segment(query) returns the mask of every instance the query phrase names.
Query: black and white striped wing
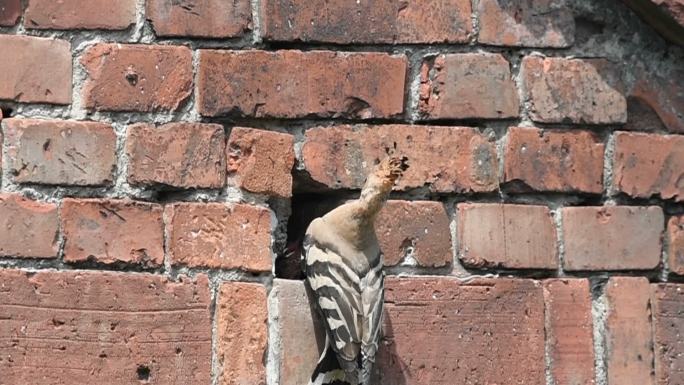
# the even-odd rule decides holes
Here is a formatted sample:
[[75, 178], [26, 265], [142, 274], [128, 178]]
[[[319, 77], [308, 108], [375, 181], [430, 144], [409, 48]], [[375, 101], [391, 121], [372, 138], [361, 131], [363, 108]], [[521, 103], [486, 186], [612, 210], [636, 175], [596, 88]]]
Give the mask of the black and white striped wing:
[[324, 317], [328, 334], [331, 340], [331, 346], [341, 359], [348, 363], [346, 370], [356, 367], [356, 362], [362, 343], [364, 321], [360, 282], [358, 275], [353, 271], [335, 251], [322, 247], [310, 239], [306, 239], [304, 245], [307, 279], [311, 289], [315, 292], [317, 303]]
[[384, 283], [383, 262], [382, 258], [378, 258], [376, 265], [372, 267], [365, 277], [361, 280], [363, 312], [365, 318], [362, 336], [362, 350], [364, 354], [364, 359], [368, 358], [374, 363], [374, 358], [378, 348], [382, 320], [384, 297]]

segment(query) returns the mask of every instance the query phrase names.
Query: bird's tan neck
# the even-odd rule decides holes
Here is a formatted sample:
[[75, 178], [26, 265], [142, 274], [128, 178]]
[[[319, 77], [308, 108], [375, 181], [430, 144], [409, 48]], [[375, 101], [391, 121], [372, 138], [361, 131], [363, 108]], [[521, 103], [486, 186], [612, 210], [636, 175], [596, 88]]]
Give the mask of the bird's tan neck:
[[389, 195], [389, 191], [371, 184], [364, 187], [360, 199], [347, 203], [335, 209], [325, 216], [326, 222], [333, 223], [341, 235], [360, 249], [365, 248], [369, 242], [376, 242], [374, 230], [374, 223], [379, 212], [382, 208]]

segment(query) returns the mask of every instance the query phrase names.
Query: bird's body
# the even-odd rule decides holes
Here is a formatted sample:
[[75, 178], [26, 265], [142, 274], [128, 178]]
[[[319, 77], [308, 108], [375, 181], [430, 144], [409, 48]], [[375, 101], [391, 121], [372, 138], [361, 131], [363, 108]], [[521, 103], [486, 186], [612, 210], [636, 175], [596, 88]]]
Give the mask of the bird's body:
[[303, 244], [306, 278], [315, 295], [316, 301], [325, 321], [326, 331], [326, 348], [311, 379], [311, 384], [367, 384], [378, 347], [383, 307], [383, 264], [381, 251], [374, 230], [374, 221], [387, 198], [396, 180], [407, 166], [404, 159], [390, 158], [379, 165], [369, 177], [362, 191], [360, 199], [343, 204], [322, 217], [314, 220], [308, 227]]

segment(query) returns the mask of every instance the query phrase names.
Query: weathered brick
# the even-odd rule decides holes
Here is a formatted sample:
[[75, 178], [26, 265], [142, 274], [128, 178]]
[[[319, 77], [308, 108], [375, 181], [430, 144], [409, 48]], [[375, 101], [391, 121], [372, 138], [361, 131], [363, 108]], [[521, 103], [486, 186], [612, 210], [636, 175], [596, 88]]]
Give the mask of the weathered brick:
[[519, 100], [517, 91], [510, 72], [509, 64], [501, 54], [475, 53], [442, 55], [426, 60], [421, 67], [420, 82], [420, 99], [419, 110], [424, 119], [453, 119], [486, 118], [493, 119], [518, 117], [519, 113]]
[[508, 139], [505, 152], [504, 182], [522, 183], [522, 186], [513, 185], [513, 189], [543, 191], [601, 193], [603, 189], [603, 173], [604, 145], [596, 135], [589, 131], [560, 131], [542, 130], [535, 128], [527, 128], [513, 127], [508, 130]]
[[622, 84], [617, 70], [605, 59], [583, 59], [545, 58], [534, 56], [528, 56], [523, 59], [521, 71], [523, 80], [525, 96], [530, 102], [530, 116], [535, 122], [553, 123], [613, 124], [626, 122], [627, 114], [626, 100], [622, 92]]
[[182, 46], [142, 45], [129, 45], [100, 43], [88, 48], [80, 60], [87, 73], [82, 95], [84, 104], [88, 109], [116, 111], [142, 111], [175, 110], [191, 95], [193, 79], [192, 56], [190, 49]]
[[412, 258], [418, 266], [429, 267], [442, 267], [450, 265], [453, 259], [452, 247], [450, 234], [449, 219], [442, 203], [429, 201], [408, 201], [395, 200], [387, 202], [380, 212], [375, 222], [375, 229], [384, 257], [385, 266], [393, 266], [398, 264], [406, 257]]
[[225, 182], [225, 134], [222, 126], [217, 124], [185, 123], [171, 123], [156, 127], [152, 124], [143, 123], [129, 126], [127, 132], [126, 152], [130, 162], [128, 166], [128, 182], [135, 185], [161, 184], [181, 188], [221, 188]]
[[235, 51], [200, 50], [198, 81], [198, 108], [201, 115], [211, 116], [234, 114], [256, 117], [269, 117], [290, 118], [312, 116], [324, 117], [371, 118], [389, 118], [402, 113], [407, 62], [406, 56], [393, 56], [383, 53], [343, 53], [327, 51], [283, 51], [271, 52], [251, 50]]
[[319, 127], [306, 130], [306, 140], [302, 148], [303, 164], [313, 180], [330, 188], [361, 188], [368, 174], [375, 163], [386, 156], [386, 152], [396, 146], [396, 153], [408, 157], [409, 168], [398, 182], [395, 190], [405, 190], [415, 188], [426, 187], [435, 192], [483, 192], [496, 190], [498, 183], [498, 162], [494, 145], [474, 128], [396, 125], [369, 126], [365, 125], [341, 125], [332, 127]]
[[668, 264], [671, 272], [680, 275], [684, 275], [684, 215], [670, 217], [668, 222], [667, 233], [669, 247], [667, 253], [669, 257]]
[[463, 203], [457, 205], [458, 215], [459, 258], [467, 266], [478, 268], [495, 267], [518, 269], [556, 269], [558, 264], [555, 226], [549, 210], [546, 206], [536, 206], [505, 204], [481, 204]]
[[606, 340], [606, 368], [608, 380], [608, 384], [638, 384], [653, 385], [652, 370], [653, 357], [649, 302], [649, 283], [647, 279], [642, 277], [613, 277], [608, 281], [605, 291], [608, 305], [605, 336]]
[[266, 385], [265, 359], [268, 340], [268, 320], [267, 297], [266, 289], [261, 284], [236, 282], [225, 282], [221, 284], [218, 300], [217, 321], [217, 347], [218, 363], [220, 368], [220, 385], [241, 385], [245, 384]]
[[14, 194], [0, 194], [0, 244], [0, 256], [5, 256], [35, 258], [55, 258], [58, 253], [58, 229], [59, 221], [57, 208], [55, 204], [33, 201]]
[[60, 30], [71, 29], [89, 29], [122, 30], [135, 23], [136, 15], [136, 0], [90, 0], [86, 1], [76, 0], [63, 0], [59, 1], [49, 0], [28, 0], [28, 7], [25, 12], [24, 24], [27, 29], [56, 29]]
[[24, 36], [0, 35], [0, 45], [3, 53], [8, 53], [4, 60], [0, 60], [0, 99], [14, 100], [18, 102], [62, 104], [70, 104], [72, 89], [72, 60], [70, 43], [63, 40]]
[[459, 43], [466, 42], [472, 29], [471, 14], [471, 3], [467, 0], [445, 0], [406, 2], [383, 0], [368, 2], [332, 2], [321, 0], [290, 0], [284, 1], [266, 0], [261, 3], [262, 36], [267, 40], [285, 41], [324, 42], [341, 44], [358, 43], [376, 44], [381, 43], [437, 43], [442, 42]]
[[21, 15], [21, 5], [20, 0], [5, 0], [0, 3], [0, 26], [6, 27], [10, 27], [15, 25], [18, 21]]
[[308, 383], [324, 346], [325, 340], [325, 332], [322, 326], [324, 321], [314, 306], [315, 300], [303, 281], [275, 279], [269, 296], [270, 310], [270, 317], [278, 322], [274, 322], [276, 333], [272, 338], [279, 338], [280, 343], [272, 347], [278, 349], [279, 385], [300, 385]]
[[203, 267], [229, 269], [239, 269], [257, 272], [270, 272], [272, 267], [271, 236], [272, 213], [267, 209], [246, 204], [198, 203], [178, 203], [167, 207], [165, 215], [167, 226], [169, 256], [173, 265], [186, 265], [192, 267]]
[[64, 199], [61, 210], [61, 224], [64, 240], [64, 261], [71, 262], [93, 261], [108, 264], [120, 262], [156, 266], [161, 265], [164, 259], [162, 209], [161, 205], [126, 200], [78, 199]]
[[664, 129], [668, 130], [673, 133], [677, 133], [684, 134], [684, 92], [679, 85], [684, 84], [684, 70], [675, 69], [670, 74], [651, 74], [641, 73], [630, 94], [628, 101], [631, 100], [654, 112], [657, 118], [637, 120], [633, 119], [631, 112], [628, 115], [628, 120], [626, 129], [642, 131], [649, 128], [655, 124], [662, 123]]
[[564, 269], [569, 270], [624, 270], [653, 269], [659, 265], [661, 253], [661, 236], [664, 229], [664, 219], [662, 209], [656, 206], [644, 207], [616, 206], [604, 207], [568, 207], [562, 209], [562, 222], [565, 257]]
[[677, 202], [684, 201], [684, 136], [618, 132], [615, 136], [615, 154], [614, 175], [615, 186], [617, 190], [633, 197], [646, 198], [656, 195], [664, 199], [672, 199]]
[[196, 0], [191, 2], [160, 0], [148, 0], [146, 5], [147, 17], [151, 22], [157, 36], [181, 36], [213, 38], [227, 38], [240, 36], [251, 29], [251, 5], [249, 0], [226, 1], [220, 0]]
[[479, 43], [502, 46], [549, 47], [561, 48], [570, 46], [574, 43], [575, 29], [573, 14], [571, 8], [567, 6], [566, 0], [516, 0], [510, 1], [488, 0], [482, 0], [478, 2], [479, 24], [480, 29], [478, 37]]
[[653, 284], [651, 288], [651, 304], [654, 335], [655, 365], [655, 384], [660, 385], [679, 384], [684, 383], [684, 333], [684, 317], [684, 284]]
[[544, 295], [546, 306], [546, 325], [547, 347], [549, 351], [551, 367], [551, 374], [555, 384], [564, 385], [593, 385], [595, 380], [592, 309], [592, 300], [590, 294], [588, 279], [552, 279], [543, 281]]
[[176, 283], [158, 275], [103, 272], [60, 272], [52, 271], [30, 272], [0, 268], [0, 335], [4, 336], [0, 355], [0, 370], [3, 384], [109, 384], [113, 385], [134, 384], [209, 384], [211, 380], [211, 301], [207, 277], [200, 274], [194, 282], [182, 276]]
[[286, 197], [292, 197], [292, 169], [295, 161], [294, 146], [294, 137], [288, 134], [242, 127], [234, 127], [231, 131], [227, 148], [227, 158], [229, 182], [251, 192]]
[[91, 186], [111, 185], [116, 164], [116, 135], [111, 125], [105, 123], [55, 120], [20, 119], [5, 119], [3, 125], [7, 142], [7, 151], [10, 162], [7, 167], [17, 183], [32, 183], [54, 185], [68, 185]]
[[383, 384], [516, 384], [545, 385], [544, 336], [544, 303], [541, 285], [534, 281], [515, 279], [479, 279], [466, 283], [451, 278], [403, 278], [385, 280], [385, 309], [384, 336], [377, 361]]

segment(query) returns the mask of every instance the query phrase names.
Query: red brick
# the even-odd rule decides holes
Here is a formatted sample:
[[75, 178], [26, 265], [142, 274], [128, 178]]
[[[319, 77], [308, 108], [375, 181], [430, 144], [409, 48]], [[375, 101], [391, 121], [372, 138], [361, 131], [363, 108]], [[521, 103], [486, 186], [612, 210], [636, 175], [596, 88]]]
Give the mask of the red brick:
[[54, 185], [68, 185], [91, 186], [112, 185], [113, 173], [116, 167], [116, 135], [111, 125], [105, 123], [55, 120], [20, 119], [6, 119], [3, 123], [7, 140], [7, 151], [10, 162], [8, 169], [17, 183], [32, 183]]
[[71, 29], [89, 29], [122, 30], [135, 23], [136, 15], [136, 0], [90, 0], [86, 1], [76, 0], [63, 0], [59, 1], [49, 0], [29, 0], [24, 19], [25, 27], [29, 29], [56, 29], [60, 30]]
[[70, 43], [63, 40], [24, 36], [0, 35], [0, 44], [2, 51], [11, 54], [4, 60], [0, 60], [0, 100], [13, 100], [17, 102], [63, 104], [70, 104], [72, 89], [72, 60]]
[[593, 385], [595, 380], [592, 309], [592, 301], [590, 293], [588, 279], [551, 279], [544, 281], [544, 296], [546, 304], [546, 325], [547, 345], [551, 366], [551, 374], [555, 384], [564, 385]]
[[604, 59], [583, 59], [545, 58], [534, 56], [527, 56], [523, 60], [521, 69], [526, 99], [530, 101], [530, 116], [535, 122], [552, 123], [613, 124], [626, 122], [627, 114], [626, 100], [622, 92], [622, 85], [617, 69]]
[[464, 127], [450, 127], [395, 125], [370, 126], [364, 125], [340, 125], [332, 127], [316, 127], [306, 131], [306, 140], [302, 149], [303, 165], [313, 180], [329, 188], [347, 188], [358, 189], [362, 187], [366, 177], [375, 163], [386, 156], [386, 152], [396, 146], [396, 153], [407, 156], [410, 167], [396, 185], [395, 190], [404, 190], [425, 187], [434, 192], [483, 192], [496, 190], [498, 183], [498, 162], [494, 145], [474, 128]]
[[646, 198], [656, 195], [664, 199], [672, 199], [677, 202], [684, 201], [684, 136], [618, 132], [615, 137], [615, 153], [614, 174], [615, 186], [617, 190], [633, 197]]
[[156, 266], [162, 265], [164, 259], [162, 209], [161, 205], [124, 200], [78, 199], [64, 199], [61, 210], [61, 226], [64, 238], [64, 261], [71, 262], [93, 261], [108, 264], [120, 262]]
[[294, 146], [294, 137], [288, 134], [242, 127], [234, 127], [231, 131], [227, 146], [228, 172], [230, 182], [250, 192], [286, 197], [292, 197], [292, 169], [295, 161]]
[[15, 25], [18, 21], [21, 15], [21, 5], [20, 0], [5, 0], [0, 3], [0, 26], [6, 27], [10, 27]]
[[89, 47], [80, 60], [87, 73], [82, 96], [85, 106], [90, 109], [116, 111], [139, 111], [143, 112], [163, 110], [176, 110], [191, 95], [193, 79], [192, 56], [190, 49], [182, 46], [137, 45], [106, 44], [102, 43]]
[[684, 275], [684, 215], [674, 216], [669, 219], [667, 229], [667, 234], [669, 247], [667, 253], [669, 257], [668, 264], [671, 272], [680, 275]]
[[511, 127], [509, 131], [505, 154], [505, 160], [504, 181], [522, 183], [521, 190], [531, 189], [538, 191], [571, 192], [599, 193], [603, 192], [603, 172], [604, 146], [600, 139], [593, 133], [589, 131], [561, 131], [543, 130], [535, 128], [527, 128]]
[[171, 123], [156, 127], [152, 124], [143, 123], [129, 126], [127, 132], [126, 152], [130, 162], [128, 166], [128, 182], [134, 185], [142, 185], [159, 184], [182, 188], [222, 188], [225, 182], [225, 137], [223, 127], [217, 124], [185, 123]]
[[509, 64], [501, 54], [474, 53], [441, 55], [426, 60], [421, 67], [420, 84], [420, 101], [419, 110], [425, 119], [457, 119], [480, 118], [496, 119], [517, 117], [519, 113], [519, 103], [518, 94], [510, 72]]
[[655, 74], [651, 75], [642, 73], [633, 87], [630, 95], [630, 99], [653, 111], [657, 117], [656, 121], [650, 120], [633, 121], [632, 116], [628, 114], [628, 129], [640, 130], [642, 131], [657, 123], [659, 121], [664, 125], [664, 129], [668, 130], [673, 133], [677, 133], [684, 134], [684, 92], [679, 85], [684, 83], [684, 70], [673, 70], [670, 74], [666, 75]]
[[684, 383], [684, 334], [684, 317], [684, 284], [658, 284], [651, 286], [651, 304], [654, 335], [655, 369], [656, 384], [660, 385], [679, 384]]
[[267, 209], [246, 204], [198, 203], [178, 203], [167, 207], [165, 215], [167, 226], [167, 240], [171, 262], [175, 265], [186, 265], [192, 267], [203, 267], [229, 269], [238, 269], [256, 272], [270, 272], [272, 267], [271, 230], [273, 214]]
[[314, 307], [314, 299], [303, 281], [275, 279], [269, 298], [271, 319], [278, 322], [273, 322], [276, 333], [270, 337], [281, 342], [271, 347], [277, 350], [279, 359], [277, 372], [279, 376], [277, 383], [281, 385], [300, 385], [308, 383], [324, 346], [325, 340], [325, 332], [322, 326], [324, 321]]
[[393, 117], [402, 114], [407, 63], [406, 56], [393, 56], [383, 53], [343, 53], [327, 51], [283, 51], [271, 52], [251, 50], [237, 51], [200, 50], [198, 82], [198, 108], [201, 115], [210, 116], [233, 114], [255, 117], [268, 117], [291, 118], [312, 116], [358, 118], [364, 119]]
[[262, 34], [265, 40], [288, 41], [325, 42], [341, 44], [358, 43], [374, 44], [379, 43], [438, 43], [443, 42], [460, 43], [468, 41], [472, 29], [471, 14], [471, 3], [467, 0], [444, 0], [408, 2], [399, 2], [388, 0], [382, 0], [370, 2], [332, 2], [321, 0], [290, 0], [286, 1], [266, 0], [261, 2]]
[[479, 279], [466, 283], [451, 278], [404, 278], [400, 279], [387, 279], [385, 285], [385, 327], [377, 364], [382, 377], [381, 384], [517, 384], [540, 385], [545, 384], [544, 336], [544, 303], [541, 285], [532, 280], [498, 279]]
[[567, 47], [574, 43], [575, 27], [572, 11], [563, 0], [516, 0], [503, 2], [496, 0], [482, 0], [478, 2], [479, 24], [480, 28], [478, 39], [480, 43], [501, 46], [550, 47], [558, 48]]
[[267, 349], [268, 337], [268, 320], [267, 297], [266, 289], [261, 284], [234, 282], [225, 282], [221, 284], [218, 300], [217, 321], [217, 347], [218, 363], [220, 368], [220, 385], [240, 385], [247, 384], [266, 385], [266, 372], [264, 363]]
[[661, 257], [661, 237], [664, 227], [663, 210], [659, 207], [604, 206], [606, 207], [568, 207], [562, 209], [563, 232], [565, 256], [564, 268], [571, 271], [584, 270], [643, 270], [654, 269], [659, 265]]
[[148, 0], [146, 7], [147, 11], [147, 17], [151, 22], [157, 36], [184, 36], [214, 38], [227, 38], [240, 36], [251, 29], [251, 5], [249, 0], [226, 1], [220, 0], [176, 1], [162, 0]]
[[458, 217], [459, 257], [466, 266], [478, 268], [495, 267], [518, 269], [556, 269], [558, 264], [555, 226], [549, 210], [546, 206], [535, 206], [504, 204], [479, 204], [463, 203], [458, 205]]
[[653, 343], [651, 333], [649, 295], [649, 284], [647, 279], [642, 277], [614, 277], [609, 280], [605, 289], [605, 293], [608, 305], [605, 336], [606, 340], [606, 368], [608, 380], [608, 384], [643, 384], [652, 385]]
[[452, 263], [453, 257], [449, 221], [445, 208], [441, 202], [421, 201], [406, 201], [394, 200], [386, 203], [376, 219], [375, 229], [385, 260], [385, 266], [393, 266], [399, 264], [404, 258], [409, 257], [416, 261], [418, 266], [427, 267], [441, 267], [448, 266]]
[[24, 257], [29, 258], [55, 258], [58, 253], [58, 229], [59, 221], [57, 208], [55, 204], [33, 201], [15, 194], [0, 194], [0, 244], [0, 256]]
[[75, 271], [65, 272], [47, 271], [33, 272], [5, 269], [0, 271], [0, 313], [3, 319], [0, 323], [0, 334], [3, 338], [0, 354], [0, 370], [3, 384], [108, 384], [112, 385], [135, 384], [209, 384], [211, 380], [211, 301], [207, 277], [201, 274], [194, 281], [181, 277], [176, 283], [157, 275]]

